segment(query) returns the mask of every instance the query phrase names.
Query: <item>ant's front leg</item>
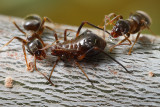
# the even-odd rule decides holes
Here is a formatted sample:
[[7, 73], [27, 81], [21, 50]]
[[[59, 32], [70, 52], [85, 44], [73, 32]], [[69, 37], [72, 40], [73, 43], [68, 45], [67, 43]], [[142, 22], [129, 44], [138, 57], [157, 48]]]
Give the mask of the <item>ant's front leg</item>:
[[[115, 45], [110, 48], [110, 52], [112, 52], [112, 51], [116, 46], [123, 45], [131, 45], [133, 43], [129, 40], [130, 34], [128, 32], [127, 37], [124, 35], [122, 36], [126, 37]], [[121, 44], [127, 40], [129, 43], [123, 44]]]
[[[116, 15], [115, 13], [112, 13], [108, 15], [105, 15], [105, 20], [104, 18], [105, 26], [110, 25], [116, 25], [112, 22], [119, 20], [119, 19], [123, 19], [124, 18], [120, 15]], [[109, 20], [109, 22], [107, 24], [106, 21]], [[111, 18], [113, 15], [114, 17], [111, 19]]]
[[[106, 25], [106, 21], [109, 20], [109, 22], [111, 21], [111, 17], [113, 16], [114, 17], [118, 16], [115, 13], [110, 13], [111, 14], [105, 15], [105, 18], [103, 19], [102, 24], [99, 25], [103, 25], [103, 26], [97, 26], [103, 29], [104, 29], [104, 25]], [[105, 23], [105, 24], [104, 24]]]
[[[112, 13], [108, 15], [105, 15], [104, 24], [104, 33], [106, 29], [106, 26], [111, 25], [115, 25], [114, 22], [115, 21], [120, 20], [118, 19], [122, 19], [124, 18], [120, 15], [116, 15], [115, 13]], [[103, 35], [103, 38], [105, 38], [105, 32]], [[109, 20], [109, 22], [107, 24], [106, 21]], [[111, 19], [112, 16], [114, 16], [112, 20]]]
[[52, 86], [56, 86], [49, 80], [51, 79], [48, 79], [46, 75], [38, 70], [36, 66], [36, 56], [34, 54], [34, 60], [35, 70], [45, 77]]

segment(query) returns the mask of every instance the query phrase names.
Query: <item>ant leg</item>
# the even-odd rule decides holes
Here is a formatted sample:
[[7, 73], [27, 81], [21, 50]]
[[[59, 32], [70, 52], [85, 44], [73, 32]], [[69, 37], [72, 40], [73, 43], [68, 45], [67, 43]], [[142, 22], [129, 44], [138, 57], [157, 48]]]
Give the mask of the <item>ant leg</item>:
[[53, 23], [53, 21], [49, 18], [45, 16], [46, 20], [51, 23]]
[[105, 23], [106, 26], [110, 24], [111, 25], [115, 25], [113, 22], [120, 19], [122, 19], [124, 18], [120, 15], [115, 16], [112, 20], [108, 20], [110, 21], [106, 24]]
[[67, 31], [77, 32], [75, 30], [69, 29], [65, 29], [64, 34], [64, 41], [67, 41]]
[[[101, 30], [103, 31], [105, 30], [95, 25], [90, 23], [91, 22], [85, 21], [83, 21], [79, 27], [76, 34], [76, 37], [78, 37], [81, 29], [84, 25], [85, 24], [87, 24], [93, 27]], [[104, 32], [108, 33], [109, 35], [111, 34], [107, 31]]]
[[56, 40], [57, 44], [59, 42], [58, 39], [58, 38], [57, 34], [55, 30], [48, 26], [44, 26], [44, 24], [46, 21], [46, 20], [50, 22], [52, 22], [48, 17], [44, 17], [42, 22], [38, 30], [37, 29], [37, 34], [40, 35], [41, 35], [44, 29], [45, 28], [46, 28], [54, 32], [54, 36]]
[[36, 33], [40, 35], [40, 33], [41, 35], [44, 29], [44, 24], [46, 21], [46, 20], [50, 22], [52, 22], [48, 17], [44, 17], [40, 26]]
[[74, 61], [75, 63], [83, 73], [85, 75], [89, 82], [91, 82], [92, 86], [94, 86], [93, 83], [89, 78], [80, 65], [77, 61]]
[[49, 79], [49, 81], [51, 77], [55, 67], [60, 59], [60, 57], [58, 57], [54, 65], [50, 74]]
[[10, 43], [15, 39], [20, 40], [18, 41], [22, 42], [23, 53], [24, 53], [26, 63], [27, 67], [28, 70], [29, 68], [29, 64], [28, 64], [26, 55], [25, 46], [27, 43], [27, 41], [19, 37], [13, 37], [12, 39], [0, 48], [0, 50], [6, 46], [10, 44], [8, 43]]
[[110, 48], [110, 52], [112, 52], [113, 48], [117, 47], [115, 46], [124, 45], [131, 45], [131, 43], [125, 44], [121, 44], [128, 39], [125, 39], [127, 38], [124, 39], [115, 45]]
[[17, 29], [25, 35], [27, 34], [20, 28], [19, 27], [16, 23], [15, 21], [11, 22], [16, 26]]
[[[118, 16], [114, 13], [109, 13], [111, 14], [105, 15], [105, 17], [100, 25], [102, 25], [102, 22], [104, 24], [104, 22], [108, 21], [107, 20], [111, 21], [110, 17], [111, 19], [112, 16], [116, 17], [114, 16]], [[97, 26], [101, 28], [104, 28], [104, 26], [103, 24], [103, 27], [101, 26]]]
[[27, 71], [30, 70], [30, 67], [28, 63], [27, 58], [25, 47], [25, 44], [23, 42], [22, 47], [23, 51], [26, 63], [27, 67]]
[[27, 43], [26, 40], [23, 39], [19, 37], [13, 37], [12, 39], [1, 47], [0, 50], [6, 46], [10, 45], [8, 44], [10, 43], [15, 39], [19, 40], [21, 42], [26, 44]]
[[135, 39], [134, 43], [130, 49], [128, 53], [128, 55], [130, 55], [133, 47], [137, 41], [139, 37], [141, 32], [140, 31], [137, 35], [136, 40]]
[[[106, 27], [111, 20], [112, 15], [113, 16], [115, 17], [118, 16], [114, 13], [110, 13], [109, 15], [105, 15], [104, 22], [103, 30], [104, 29], [103, 37], [105, 40], [106, 35], [105, 37], [105, 33]], [[109, 21], [106, 25], [106, 21], [109, 20]]]
[[34, 58], [35, 70], [45, 77], [52, 86], [56, 86], [50, 81], [51, 80], [47, 78], [45, 74], [39, 71], [38, 70], [36, 66], [36, 56], [34, 54]]
[[97, 47], [94, 47], [90, 49], [86, 52], [80, 56], [79, 55], [78, 60], [82, 60], [86, 55], [88, 53], [93, 50], [98, 50], [103, 53], [111, 59], [117, 63], [121, 66], [128, 72], [129, 72], [122, 64], [108, 54], [101, 49]]
[[130, 39], [129, 41], [130, 33], [125, 34], [127, 35], [127, 37], [124, 35], [123, 35], [128, 41], [131, 46], [132, 43]]
[[[133, 43], [128, 39], [129, 37], [128, 35], [127, 37], [124, 35], [122, 35], [126, 38], [122, 40], [118, 43], [112, 47], [110, 48], [110, 52], [112, 52], [113, 48], [117, 47], [115, 46], [124, 45], [131, 45]], [[121, 44], [126, 41], [127, 39], [129, 43], [125, 44]], [[131, 34], [127, 34], [129, 35]]]
[[145, 20], [140, 21], [144, 24], [144, 25], [152, 34], [156, 36], [154, 33], [147, 24]]
[[[106, 26], [111, 25], [115, 25], [113, 22], [120, 19], [124, 19], [123, 18], [121, 15], [117, 15], [116, 17], [116, 14], [112, 13], [114, 14], [110, 14], [110, 16], [105, 16], [105, 20], [104, 23], [105, 21], [104, 26], [104, 33], [106, 29]], [[110, 19], [111, 15], [112, 16], [115, 16], [111, 21]], [[109, 22], [107, 24], [106, 21], [108, 18]], [[105, 38], [105, 32], [103, 35], [103, 38]]]
[[52, 31], [53, 31], [55, 39], [56, 39], [56, 43], [60, 42], [58, 41], [58, 37], [56, 31], [50, 27], [48, 26], [43, 26], [46, 28]]

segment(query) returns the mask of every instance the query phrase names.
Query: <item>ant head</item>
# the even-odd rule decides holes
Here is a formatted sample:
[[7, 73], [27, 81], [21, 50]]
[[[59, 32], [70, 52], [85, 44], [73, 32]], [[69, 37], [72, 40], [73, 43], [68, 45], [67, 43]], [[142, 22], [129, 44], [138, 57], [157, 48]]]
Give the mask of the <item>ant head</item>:
[[46, 52], [43, 50], [39, 50], [35, 52], [36, 59], [41, 60], [45, 59], [46, 55]]
[[114, 38], [116, 38], [123, 35], [124, 34], [126, 34], [129, 30], [129, 26], [127, 22], [125, 20], [121, 19], [117, 21], [115, 26], [113, 28], [111, 32], [111, 36]]
[[34, 40], [28, 43], [27, 46], [28, 50], [27, 51], [31, 54], [36, 56], [36, 59], [41, 60], [42, 60], [46, 57], [46, 53], [45, 50], [39, 50], [43, 48], [43, 46], [39, 39], [34, 39]]
[[33, 15], [35, 14], [31, 15], [30, 15], [26, 17], [24, 22], [23, 25], [24, 29], [29, 30], [37, 31], [39, 28], [41, 24], [41, 18], [37, 15]]

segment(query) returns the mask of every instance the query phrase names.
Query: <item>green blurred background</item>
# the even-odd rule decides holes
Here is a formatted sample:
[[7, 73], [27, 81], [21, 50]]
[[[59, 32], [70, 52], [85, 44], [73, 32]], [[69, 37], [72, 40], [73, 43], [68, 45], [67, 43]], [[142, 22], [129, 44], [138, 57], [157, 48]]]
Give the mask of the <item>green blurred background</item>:
[[[34, 13], [38, 14], [43, 17], [44, 16], [51, 18], [54, 22], [64, 24], [74, 25], [79, 26], [82, 21], [88, 21], [94, 24], [99, 25], [101, 24], [104, 17], [104, 15], [106, 15], [112, 12], [123, 15], [125, 19], [129, 17], [130, 12], [134, 12], [137, 10], [142, 10], [146, 12], [150, 15], [152, 19], [152, 23], [151, 28], [154, 33], [158, 35], [160, 34], [159, 26], [160, 24], [160, 0], [0, 0], [0, 14], [12, 16], [24, 17], [29, 14]], [[150, 33], [150, 32], [146, 30], [142, 32], [145, 33]]]

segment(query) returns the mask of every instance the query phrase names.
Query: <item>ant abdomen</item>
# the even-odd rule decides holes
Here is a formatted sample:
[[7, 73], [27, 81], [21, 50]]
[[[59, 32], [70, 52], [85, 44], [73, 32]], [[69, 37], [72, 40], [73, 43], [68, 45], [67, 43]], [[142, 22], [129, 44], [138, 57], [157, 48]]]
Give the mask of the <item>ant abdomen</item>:
[[[138, 10], [140, 11], [136, 11], [135, 14], [131, 14], [129, 18], [131, 19], [135, 19], [133, 20], [138, 21], [138, 23], [142, 24], [143, 23], [147, 24], [146, 25], [146, 26], [150, 26], [152, 22], [151, 18], [150, 17], [146, 12], [142, 11]], [[144, 26], [143, 24], [142, 26]], [[143, 21], [143, 22], [142, 23], [142, 21]]]
[[26, 30], [30, 30], [37, 31], [38, 30], [40, 26], [42, 21], [41, 22], [41, 17], [35, 14], [30, 14], [32, 15], [28, 15], [25, 19], [24, 24], [23, 22], [23, 26]]

